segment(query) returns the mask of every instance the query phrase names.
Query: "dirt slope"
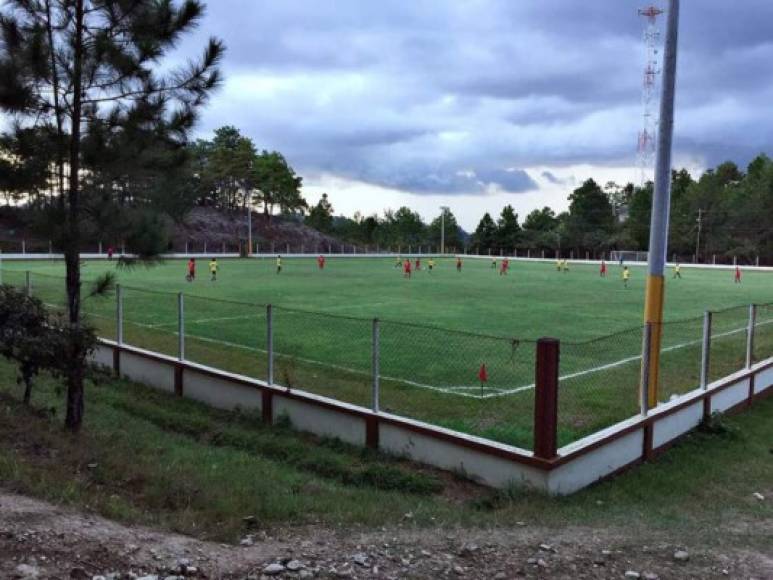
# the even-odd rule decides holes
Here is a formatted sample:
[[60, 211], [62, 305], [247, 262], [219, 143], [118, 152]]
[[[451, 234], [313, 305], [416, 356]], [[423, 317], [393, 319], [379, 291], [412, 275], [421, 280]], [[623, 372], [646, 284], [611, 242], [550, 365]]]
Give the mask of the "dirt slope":
[[[745, 547], [742, 538], [748, 534], [771, 537], [771, 522], [739, 525], [726, 531], [727, 539], [720, 549], [704, 547], [697, 538], [670, 538], [631, 526], [625, 529], [568, 528], [559, 531], [543, 529], [527, 522], [514, 522], [513, 528], [470, 531], [440, 528], [433, 530], [415, 529], [407, 516], [403, 526], [375, 531], [309, 528], [277, 532], [275, 537], [246, 537], [239, 546], [209, 543], [171, 533], [120, 525], [96, 516], [79, 513], [36, 500], [0, 491], [0, 578], [89, 578], [142, 578], [149, 580], [186, 577], [220, 579], [245, 578], [476, 578], [485, 579], [530, 578], [705, 578], [773, 578], [773, 556]], [[676, 550], [687, 550], [687, 561], [675, 559]]]

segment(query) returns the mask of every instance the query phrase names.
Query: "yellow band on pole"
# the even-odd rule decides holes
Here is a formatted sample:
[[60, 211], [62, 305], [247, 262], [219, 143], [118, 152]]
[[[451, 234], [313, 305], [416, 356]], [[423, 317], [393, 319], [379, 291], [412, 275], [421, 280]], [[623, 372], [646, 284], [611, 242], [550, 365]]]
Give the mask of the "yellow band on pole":
[[654, 408], [658, 403], [659, 381], [659, 361], [661, 349], [664, 296], [664, 276], [648, 275], [646, 285], [645, 309], [644, 322], [651, 324], [651, 336], [650, 334], [648, 385], [641, 387], [647, 389], [648, 408]]

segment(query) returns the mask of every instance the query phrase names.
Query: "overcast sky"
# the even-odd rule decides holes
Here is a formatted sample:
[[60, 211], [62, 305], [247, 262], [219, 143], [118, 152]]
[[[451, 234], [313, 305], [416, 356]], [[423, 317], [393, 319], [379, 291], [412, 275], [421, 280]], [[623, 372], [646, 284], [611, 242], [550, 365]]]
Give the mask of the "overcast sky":
[[[644, 63], [643, 20], [636, 13], [647, 1], [603, 0], [207, 0], [207, 14], [199, 30], [180, 45], [181, 55], [198, 54], [207, 36], [222, 37], [228, 49], [223, 66], [225, 82], [203, 114], [197, 136], [210, 137], [213, 129], [225, 124], [235, 125], [261, 148], [280, 150], [304, 178], [306, 198], [313, 203], [327, 190], [337, 213], [370, 213], [405, 204], [418, 209], [427, 220], [437, 214], [439, 205], [450, 205], [464, 227], [473, 228], [485, 210], [497, 213], [510, 202], [523, 217], [529, 210], [546, 204], [562, 211], [571, 188], [591, 175], [599, 180], [639, 181], [635, 148], [641, 123], [641, 82]], [[696, 171], [729, 158], [744, 165], [760, 150], [773, 154], [773, 0], [682, 0], [675, 162]]]

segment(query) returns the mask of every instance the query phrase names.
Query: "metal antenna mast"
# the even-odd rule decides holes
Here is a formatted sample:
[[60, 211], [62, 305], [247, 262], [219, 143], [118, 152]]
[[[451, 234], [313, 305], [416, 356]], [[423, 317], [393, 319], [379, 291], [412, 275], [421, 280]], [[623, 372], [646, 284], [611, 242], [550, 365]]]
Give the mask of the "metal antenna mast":
[[658, 124], [658, 120], [654, 112], [657, 106], [657, 82], [660, 71], [658, 67], [660, 39], [660, 33], [657, 26], [657, 18], [665, 12], [653, 4], [638, 11], [639, 15], [645, 18], [647, 22], [643, 37], [646, 51], [645, 64], [642, 85], [642, 92], [643, 124], [638, 136], [637, 161], [641, 174], [641, 185], [652, 180]]

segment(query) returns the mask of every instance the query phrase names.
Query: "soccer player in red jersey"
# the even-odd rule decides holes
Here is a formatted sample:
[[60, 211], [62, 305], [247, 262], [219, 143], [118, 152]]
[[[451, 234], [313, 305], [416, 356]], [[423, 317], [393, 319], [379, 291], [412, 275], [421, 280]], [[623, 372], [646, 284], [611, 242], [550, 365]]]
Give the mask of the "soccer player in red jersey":
[[321, 270], [323, 270], [325, 266], [325, 257], [322, 255], [320, 255], [317, 259], [318, 264], [318, 268]]
[[456, 264], [456, 268], [457, 272], [461, 272], [462, 270], [462, 261], [460, 257], [457, 257]]
[[735, 269], [734, 280], [735, 284], [740, 284], [742, 276], [740, 268], [736, 265]]
[[404, 275], [405, 278], [411, 278], [411, 263], [410, 259], [406, 259], [403, 267]]
[[602, 259], [600, 267], [600, 272], [599, 270], [600, 277], [606, 277], [607, 270], [607, 266], [605, 261]]
[[188, 273], [186, 279], [190, 282], [195, 281], [195, 273], [196, 267], [195, 258], [190, 258], [187, 265], [188, 269]]
[[420, 258], [417, 257], [415, 261], [415, 270], [418, 271], [421, 269], [421, 262]]
[[507, 274], [509, 267], [509, 260], [508, 258], [504, 258], [501, 263], [500, 271], [500, 275], [507, 275]]

